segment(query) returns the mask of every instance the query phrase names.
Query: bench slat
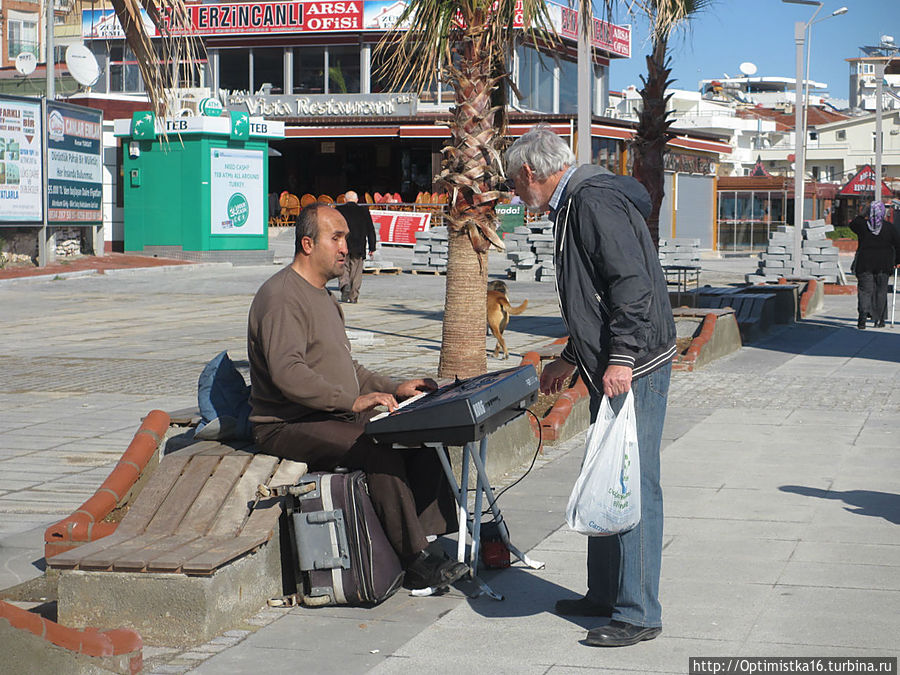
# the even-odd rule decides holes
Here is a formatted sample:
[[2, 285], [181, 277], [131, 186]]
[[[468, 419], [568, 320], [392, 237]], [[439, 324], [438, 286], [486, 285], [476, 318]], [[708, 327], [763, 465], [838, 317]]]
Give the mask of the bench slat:
[[[131, 536], [122, 541], [110, 542], [94, 551], [85, 551], [78, 563], [78, 568], [84, 570], [107, 570], [112, 569], [113, 564], [120, 556], [129, 555], [136, 550], [140, 550], [153, 541], [164, 538], [163, 534], [150, 536], [144, 535]], [[102, 544], [105, 540], [98, 542]]]
[[78, 567], [83, 559], [106, 549], [111, 546], [117, 545], [132, 539], [136, 534], [120, 531], [121, 524], [112, 535], [78, 546], [75, 548], [52, 557], [47, 560], [48, 566], [57, 569], [74, 569]]
[[221, 456], [199, 455], [193, 457], [146, 528], [146, 533], [173, 533], [185, 515], [221, 460]]
[[185, 574], [210, 574], [218, 568], [235, 559], [240, 557], [266, 542], [269, 537], [269, 533], [260, 533], [255, 535], [246, 535], [235, 537], [218, 537], [210, 541], [213, 545], [205, 551], [184, 564], [182, 569]]
[[216, 517], [234, 486], [249, 464], [252, 458], [252, 454], [238, 453], [223, 456], [215, 470], [214, 474], [209, 478], [196, 498], [182, 521], [176, 529], [176, 534], [189, 534], [204, 535]]
[[162, 553], [179, 547], [195, 539], [196, 535], [181, 535], [165, 534], [161, 536], [151, 535], [144, 535], [131, 540], [133, 545], [130, 550], [126, 552], [117, 547], [110, 549], [110, 553], [115, 555], [112, 564], [112, 570], [122, 572], [140, 572], [145, 570], [149, 561], [157, 557]]
[[182, 449], [163, 458], [116, 529], [116, 533], [127, 533], [138, 534], [144, 531], [153, 518], [157, 511], [172, 489], [191, 457], [202, 449], [201, 444], [196, 444]]
[[248, 513], [249, 506], [254, 500], [258, 484], [262, 483], [267, 484], [280, 460], [275, 457], [267, 455], [255, 455], [241, 477], [235, 485], [207, 533], [212, 536], [228, 535], [233, 536], [239, 533]]
[[[275, 500], [261, 500], [246, 519], [242, 526], [240, 534], [254, 536], [259, 532], [271, 533], [278, 523], [278, 519], [283, 510], [283, 503], [280, 498]], [[305, 463], [282, 459], [280, 465], [268, 484], [272, 486], [287, 485], [294, 485], [298, 479], [306, 473], [308, 467]]]
[[206, 447], [196, 454], [202, 455], [221, 456], [225, 455], [236, 454], [252, 456], [255, 452], [252, 441], [245, 441], [235, 440], [224, 443], [217, 441], [201, 441]]

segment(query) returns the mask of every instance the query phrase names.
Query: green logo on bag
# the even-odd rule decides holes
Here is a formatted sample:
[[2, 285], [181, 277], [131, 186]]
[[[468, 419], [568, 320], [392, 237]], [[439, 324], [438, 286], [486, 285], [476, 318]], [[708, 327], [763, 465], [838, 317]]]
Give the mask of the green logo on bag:
[[237, 228], [241, 227], [247, 223], [249, 216], [249, 205], [245, 196], [241, 193], [235, 193], [230, 197], [227, 207], [227, 215], [233, 226]]

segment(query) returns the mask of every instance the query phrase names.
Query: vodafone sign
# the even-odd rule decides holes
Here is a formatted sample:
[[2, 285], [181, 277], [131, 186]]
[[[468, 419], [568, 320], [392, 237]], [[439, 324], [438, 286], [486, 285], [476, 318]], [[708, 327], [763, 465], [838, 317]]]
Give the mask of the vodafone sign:
[[190, 33], [202, 35], [271, 34], [305, 32], [320, 32], [360, 30], [363, 24], [363, 1], [354, 2], [350, 1], [324, 2], [261, 2], [196, 4], [188, 6], [191, 25]]

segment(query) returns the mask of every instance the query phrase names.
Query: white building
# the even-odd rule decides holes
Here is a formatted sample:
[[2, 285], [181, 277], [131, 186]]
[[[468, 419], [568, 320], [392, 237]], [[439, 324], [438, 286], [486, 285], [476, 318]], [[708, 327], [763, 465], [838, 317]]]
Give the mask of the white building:
[[[720, 137], [733, 148], [730, 154], [721, 156], [717, 175], [736, 176], [749, 175], [757, 159], [757, 149], [773, 143], [769, 137], [776, 132], [776, 122], [768, 120], [743, 118], [737, 115], [737, 107], [734, 101], [712, 100], [706, 98], [699, 92], [671, 89], [666, 92], [670, 97], [667, 107], [674, 115], [673, 130], [709, 134]], [[630, 86], [620, 93], [610, 92], [610, 107], [607, 112], [612, 117], [636, 121], [642, 106], [642, 101], [636, 87]]]
[[883, 110], [895, 110], [900, 109], [900, 56], [895, 56], [892, 61], [886, 57], [874, 56], [863, 56], [865, 57], [847, 59], [850, 65], [849, 104], [851, 108], [857, 108], [871, 112], [876, 111], [876, 63], [885, 63], [885, 75], [883, 85], [883, 97], [882, 106]]

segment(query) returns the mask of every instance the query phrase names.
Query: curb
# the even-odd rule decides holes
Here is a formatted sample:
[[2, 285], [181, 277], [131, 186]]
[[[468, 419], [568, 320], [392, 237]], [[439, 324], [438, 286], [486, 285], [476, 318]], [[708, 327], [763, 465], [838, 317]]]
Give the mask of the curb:
[[191, 263], [137, 267], [114, 268], [110, 269], [94, 268], [49, 274], [31, 275], [13, 278], [0, 279], [0, 287], [12, 284], [34, 283], [94, 276], [128, 276], [147, 272], [168, 273], [180, 271], [191, 271], [219, 267], [234, 267], [231, 262], [204, 262], [202, 263]]
[[718, 316], [714, 313], [710, 313], [705, 315], [701, 325], [700, 333], [692, 340], [690, 345], [684, 354], [677, 356], [673, 362], [673, 370], [678, 371], [693, 371], [702, 349], [711, 339], [714, 333]]
[[153, 410], [147, 416], [119, 461], [105, 481], [94, 494], [69, 516], [47, 528], [44, 535], [45, 546], [44, 555], [48, 558], [109, 535], [115, 531], [117, 523], [103, 521], [107, 516], [123, 502], [139, 478], [164, 437], [169, 426], [170, 419], [168, 414], [159, 410]]
[[[89, 628], [81, 630], [66, 627], [3, 601], [0, 601], [0, 619], [6, 620], [12, 628], [29, 632], [41, 639], [68, 651], [85, 656], [99, 658], [120, 657], [127, 660], [127, 673], [140, 673], [143, 667], [142, 640], [138, 633], [129, 629], [115, 629], [104, 631]], [[110, 663], [104, 663], [105, 669], [114, 665]]]
[[818, 281], [815, 279], [810, 279], [807, 283], [807, 285], [800, 298], [800, 314], [802, 318], [806, 318], [808, 316], [810, 303], [815, 295], [817, 289]]
[[[574, 385], [560, 393], [558, 398], [545, 416], [540, 420], [540, 424], [532, 417], [530, 421], [535, 438], [540, 438], [544, 441], [556, 441], [561, 439], [561, 430], [568, 419], [576, 403], [589, 395], [587, 388], [580, 375], [576, 380]], [[520, 365], [533, 365], [538, 371], [542, 356], [537, 351], [531, 351], [523, 355]], [[563, 337], [551, 342], [548, 347], [567, 344], [568, 337]]]
[[857, 295], [857, 286], [848, 284], [846, 285], [826, 283], [824, 286], [824, 295]]

